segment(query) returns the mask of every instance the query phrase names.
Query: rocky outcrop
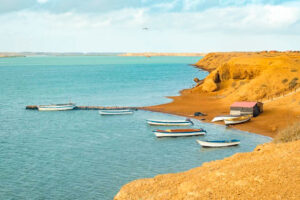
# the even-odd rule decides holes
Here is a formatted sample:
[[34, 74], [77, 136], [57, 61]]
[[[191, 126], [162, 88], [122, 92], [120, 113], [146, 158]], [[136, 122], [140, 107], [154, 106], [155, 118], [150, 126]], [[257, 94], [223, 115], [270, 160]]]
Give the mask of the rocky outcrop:
[[274, 51], [270, 52], [254, 52], [246, 53], [248, 52], [230, 53], [211, 53], [206, 56], [195, 65], [212, 72], [204, 79], [203, 84], [198, 85], [193, 91], [204, 92], [214, 92], [220, 95], [227, 97], [233, 101], [236, 100], [247, 100], [251, 101], [256, 100], [260, 100], [264, 98], [270, 98], [292, 90], [300, 86], [300, 81], [298, 80], [300, 77], [300, 53], [296, 52], [281, 52]]
[[136, 180], [122, 187], [119, 193], [115, 196], [115, 200], [150, 200], [173, 199], [180, 200], [187, 199], [191, 200], [202, 199], [280, 199], [300, 199], [299, 193], [300, 189], [299, 179], [300, 169], [300, 141], [281, 144], [276, 144], [270, 143], [258, 146], [252, 153], [239, 153], [223, 160], [205, 163], [201, 167], [195, 168], [185, 172], [174, 174], [159, 175], [153, 178]]

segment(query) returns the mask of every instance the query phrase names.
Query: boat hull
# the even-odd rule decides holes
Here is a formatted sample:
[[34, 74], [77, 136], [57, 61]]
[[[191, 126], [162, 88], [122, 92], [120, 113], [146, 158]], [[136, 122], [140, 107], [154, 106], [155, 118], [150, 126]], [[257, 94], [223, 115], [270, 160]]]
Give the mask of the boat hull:
[[224, 121], [222, 120], [232, 119], [240, 117], [240, 116], [226, 115], [222, 116], [217, 116], [214, 118], [213, 118], [211, 122]]
[[41, 111], [60, 111], [73, 110], [75, 107], [75, 105], [71, 104], [73, 105], [52, 105], [38, 106], [38, 110]]
[[234, 121], [228, 120], [224, 120], [225, 125], [230, 125], [243, 123], [248, 121], [252, 118], [249, 117], [249, 118], [241, 120]]
[[240, 144], [240, 141], [230, 142], [222, 143], [224, 142], [213, 142], [203, 141], [197, 140], [198, 143], [203, 147], [214, 147], [216, 148], [221, 147], [225, 147], [236, 146]]
[[194, 136], [204, 135], [207, 133], [203, 131], [193, 132], [189, 132], [173, 133], [171, 132], [169, 133], [154, 131], [155, 136], [158, 137], [179, 137]]
[[124, 115], [133, 114], [133, 111], [129, 110], [103, 110], [98, 112], [100, 113], [98, 114], [103, 115]]
[[194, 124], [190, 121], [179, 120], [175, 121], [167, 120], [147, 120], [147, 122], [149, 125], [160, 126], [187, 126], [192, 125]]

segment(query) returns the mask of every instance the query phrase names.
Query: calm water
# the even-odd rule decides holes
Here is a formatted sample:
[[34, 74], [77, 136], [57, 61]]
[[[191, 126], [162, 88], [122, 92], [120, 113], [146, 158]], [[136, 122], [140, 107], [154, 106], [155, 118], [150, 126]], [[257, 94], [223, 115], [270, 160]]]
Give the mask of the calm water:
[[[180, 119], [181, 117], [143, 111], [138, 111], [129, 116], [101, 116], [95, 111], [42, 112], [25, 110], [25, 105], [32, 104], [65, 103], [71, 100], [81, 105], [112, 105], [143, 106], [164, 103], [169, 101], [165, 96], [176, 95], [180, 89], [192, 87], [194, 77], [204, 78], [207, 73], [187, 65], [195, 62], [200, 58], [190, 57], [155, 57], [151, 58], [137, 57], [30, 57], [28, 58], [6, 58], [0, 59], [0, 199], [112, 199], [123, 184], [138, 178], [151, 177], [157, 174], [183, 171], [200, 165], [204, 162], [223, 158], [238, 152], [251, 151], [258, 144], [266, 142], [269, 138], [239, 131], [232, 130], [219, 126], [196, 122], [195, 127], [204, 127], [208, 132], [207, 136], [197, 137], [156, 139], [152, 133], [155, 128], [148, 126], [144, 121], [149, 118], [172, 119]], [[194, 140], [199, 139], [229, 139], [232, 138], [241, 139], [241, 146], [222, 149], [202, 149]]]

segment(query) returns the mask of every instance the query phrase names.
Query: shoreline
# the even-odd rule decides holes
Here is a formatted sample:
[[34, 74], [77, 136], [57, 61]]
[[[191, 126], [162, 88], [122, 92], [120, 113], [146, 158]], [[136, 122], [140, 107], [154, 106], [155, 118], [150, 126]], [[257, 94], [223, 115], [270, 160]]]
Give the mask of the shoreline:
[[[300, 120], [300, 93], [296, 77], [300, 77], [300, 52], [260, 52], [240, 53], [211, 53], [193, 65], [210, 73], [202, 80], [197, 80], [197, 87], [181, 90], [178, 96], [167, 97], [173, 100], [169, 103], [139, 108], [147, 111], [158, 112], [192, 118], [207, 123], [224, 126], [222, 122], [215, 123], [211, 122], [212, 118], [218, 115], [229, 114], [230, 105], [235, 101], [254, 101], [267, 95], [289, 91], [278, 98], [271, 97], [264, 101], [264, 112], [257, 117], [253, 117], [250, 122], [231, 126], [232, 128], [252, 134], [262, 135], [273, 139], [279, 131]], [[299, 154], [300, 141], [276, 144], [272, 141], [257, 146], [253, 151], [245, 153], [237, 153], [221, 160], [210, 161], [189, 170], [177, 173], [159, 174], [153, 177], [134, 180], [122, 186], [114, 198], [115, 200], [138, 199], [230, 199], [234, 198], [243, 199], [276, 199], [280, 198], [296, 199], [298, 195], [297, 180], [300, 168], [294, 167], [300, 165]], [[194, 112], [201, 112], [207, 114], [207, 116], [194, 117]], [[291, 83], [295, 93], [289, 92]]]
[[[151, 112], [155, 112], [165, 114], [181, 117], [191, 118], [200, 122], [212, 125], [226, 127], [226, 125], [219, 123], [209, 122], [201, 119], [194, 116], [188, 116], [182, 115], [171, 113], [158, 111], [150, 109], [147, 109], [147, 107], [142, 107], [138, 109], [141, 110]], [[258, 133], [253, 132], [249, 132], [249, 131], [236, 128], [233, 126], [229, 127], [226, 128], [228, 128], [232, 130], [234, 130], [244, 132], [250, 134], [252, 134], [265, 137], [269, 139], [270, 139], [270, 141], [266, 143], [273, 142], [271, 141], [275, 138], [270, 136]], [[266, 144], [265, 143], [261, 143], [264, 144]], [[224, 160], [226, 158], [225, 156]], [[243, 153], [242, 151], [241, 153]]]
[[[252, 118], [250, 122], [229, 126], [238, 130], [245, 131], [274, 138], [278, 131], [287, 127], [300, 120], [300, 85], [298, 78], [294, 77], [300, 77], [300, 70], [296, 69], [300, 66], [300, 52], [245, 52], [211, 53], [190, 66], [192, 66], [210, 73], [202, 80], [198, 80], [196, 87], [181, 90], [178, 96], [169, 97], [173, 102], [157, 105], [144, 107], [143, 109], [153, 111], [183, 116], [201, 120], [204, 122], [223, 125], [223, 122], [210, 122], [215, 116], [229, 114], [231, 104], [236, 101], [260, 101], [264, 103], [264, 112], [258, 116]], [[194, 112], [199, 112], [207, 114], [207, 116], [194, 117]], [[273, 79], [271, 83], [267, 82], [269, 78]], [[294, 89], [290, 90], [291, 84]], [[273, 96], [278, 94], [281, 96]]]

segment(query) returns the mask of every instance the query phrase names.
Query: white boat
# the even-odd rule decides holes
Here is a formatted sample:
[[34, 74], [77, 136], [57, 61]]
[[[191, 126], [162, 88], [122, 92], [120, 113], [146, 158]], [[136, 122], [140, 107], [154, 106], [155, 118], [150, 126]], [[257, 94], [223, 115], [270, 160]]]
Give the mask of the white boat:
[[217, 116], [213, 118], [211, 122], [222, 121], [227, 119], [231, 119], [236, 118], [241, 116], [239, 115], [220, 115], [222, 116]]
[[167, 126], [184, 126], [193, 125], [193, 122], [189, 119], [185, 119], [187, 120], [147, 120], [147, 123], [150, 125]]
[[205, 135], [206, 133], [206, 131], [202, 129], [170, 129], [166, 130], [157, 130], [153, 131], [157, 138], [158, 137], [173, 137], [188, 136], [192, 136]]
[[73, 110], [76, 106], [76, 105], [72, 103], [67, 103], [69, 104], [57, 104], [45, 105], [41, 105], [37, 106], [39, 111], [58, 111]]
[[100, 110], [99, 113], [101, 115], [122, 115], [133, 114], [133, 111], [131, 110], [125, 109], [127, 110], [122, 109], [124, 110], [119, 109], [121, 110], [115, 109], [117, 110]]
[[224, 147], [235, 146], [240, 144], [240, 140], [232, 139], [234, 140], [222, 140], [208, 141], [210, 140], [205, 141], [197, 140], [198, 143], [203, 147]]
[[243, 116], [235, 118], [227, 119], [224, 120], [225, 124], [226, 125], [230, 125], [243, 123], [249, 121], [251, 118], [251, 116], [246, 115], [248, 116]]

